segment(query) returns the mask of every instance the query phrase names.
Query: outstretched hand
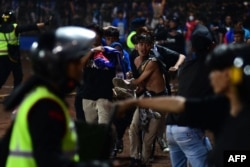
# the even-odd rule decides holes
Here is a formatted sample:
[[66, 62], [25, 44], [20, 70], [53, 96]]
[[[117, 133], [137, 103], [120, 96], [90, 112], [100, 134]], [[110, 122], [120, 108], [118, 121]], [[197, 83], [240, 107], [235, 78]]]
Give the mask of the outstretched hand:
[[178, 67], [172, 66], [174, 67], [170, 67], [169, 70], [169, 72], [174, 72], [178, 71]]

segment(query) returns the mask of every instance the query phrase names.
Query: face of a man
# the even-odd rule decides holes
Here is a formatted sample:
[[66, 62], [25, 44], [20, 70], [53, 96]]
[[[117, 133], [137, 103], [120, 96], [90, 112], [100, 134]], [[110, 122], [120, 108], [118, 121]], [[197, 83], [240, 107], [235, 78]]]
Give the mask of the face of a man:
[[230, 79], [229, 73], [229, 69], [226, 69], [222, 70], [215, 70], [211, 71], [209, 77], [212, 88], [213, 86], [214, 93], [219, 94], [225, 94], [227, 91], [229, 87]]
[[113, 37], [110, 37], [106, 36], [105, 39], [106, 44], [109, 46], [110, 45], [115, 41], [117, 40]]
[[240, 43], [244, 42], [244, 39], [243, 35], [238, 33], [239, 34], [234, 34], [234, 42], [236, 43]]
[[169, 23], [169, 28], [176, 28], [177, 25], [176, 24], [173, 20], [170, 20]]
[[152, 47], [152, 44], [147, 42], [139, 42], [136, 46], [136, 48], [139, 54], [139, 56], [143, 57], [147, 57]]

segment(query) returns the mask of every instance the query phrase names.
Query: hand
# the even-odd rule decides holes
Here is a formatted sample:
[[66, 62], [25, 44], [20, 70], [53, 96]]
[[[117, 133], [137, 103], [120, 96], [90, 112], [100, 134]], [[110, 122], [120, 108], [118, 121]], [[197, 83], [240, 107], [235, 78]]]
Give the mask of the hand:
[[119, 29], [117, 27], [113, 26], [107, 26], [102, 28], [104, 29], [102, 30], [106, 30], [110, 28]]
[[178, 67], [174, 66], [172, 67], [170, 67], [169, 70], [171, 72], [176, 72], [178, 69]]
[[92, 52], [104, 52], [106, 50], [102, 47], [104, 46], [98, 46], [96, 47], [91, 49]]

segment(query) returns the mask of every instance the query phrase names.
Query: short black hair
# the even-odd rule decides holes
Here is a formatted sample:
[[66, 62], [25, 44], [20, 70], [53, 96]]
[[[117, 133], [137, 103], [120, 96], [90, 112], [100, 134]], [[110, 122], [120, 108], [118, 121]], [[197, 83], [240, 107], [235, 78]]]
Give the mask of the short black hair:
[[95, 23], [93, 23], [85, 27], [88, 29], [95, 31], [97, 35], [98, 34], [99, 36], [103, 36], [103, 31], [102, 27]]
[[135, 43], [139, 43], [143, 42], [148, 43], [152, 43], [153, 45], [154, 41], [154, 36], [152, 32], [148, 31], [144, 31], [140, 33], [136, 32], [138, 33], [136, 34], [134, 39], [135, 41]]
[[104, 37], [114, 37], [119, 38], [119, 30], [116, 28], [110, 27], [104, 30]]
[[236, 28], [238, 29], [234, 29], [233, 32], [235, 34], [239, 34], [243, 36], [244, 36], [245, 32], [244, 29], [240, 28]]

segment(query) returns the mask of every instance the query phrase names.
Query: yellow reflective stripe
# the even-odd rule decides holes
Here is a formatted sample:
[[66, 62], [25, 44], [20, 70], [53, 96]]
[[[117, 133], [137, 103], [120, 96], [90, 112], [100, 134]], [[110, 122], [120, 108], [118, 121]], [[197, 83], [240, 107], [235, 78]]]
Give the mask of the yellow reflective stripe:
[[8, 56], [8, 52], [7, 51], [5, 52], [0, 52], [0, 56]]
[[21, 157], [25, 157], [25, 158], [29, 157], [33, 158], [33, 153], [32, 152], [28, 152], [27, 150], [27, 152], [23, 151], [16, 150], [16, 151], [11, 150], [9, 153], [10, 156]]

